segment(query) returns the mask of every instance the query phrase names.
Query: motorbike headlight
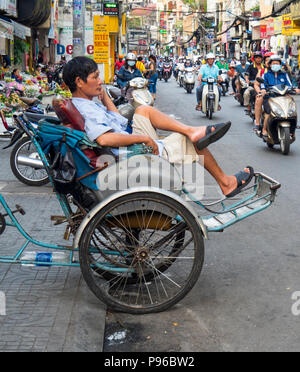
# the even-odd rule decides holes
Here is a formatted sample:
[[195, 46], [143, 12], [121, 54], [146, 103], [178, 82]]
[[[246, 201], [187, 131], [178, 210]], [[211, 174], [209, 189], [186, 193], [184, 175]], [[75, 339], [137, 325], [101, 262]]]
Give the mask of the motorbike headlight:
[[270, 105], [271, 109], [276, 116], [281, 117], [285, 117], [285, 114], [281, 107], [277, 104], [273, 102], [270, 102]]
[[296, 108], [296, 103], [293, 101], [292, 101], [289, 107], [288, 111], [288, 115], [289, 117], [296, 116], [297, 106]]

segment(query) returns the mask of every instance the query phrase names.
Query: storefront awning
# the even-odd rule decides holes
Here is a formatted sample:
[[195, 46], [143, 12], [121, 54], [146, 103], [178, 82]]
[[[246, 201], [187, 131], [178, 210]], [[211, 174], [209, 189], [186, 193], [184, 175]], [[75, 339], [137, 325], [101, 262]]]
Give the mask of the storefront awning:
[[26, 40], [26, 37], [31, 37], [31, 30], [30, 28], [18, 23], [13, 21], [14, 29], [14, 35], [21, 39]]
[[14, 36], [14, 27], [12, 23], [4, 20], [0, 18], [0, 36], [1, 38], [13, 40]]

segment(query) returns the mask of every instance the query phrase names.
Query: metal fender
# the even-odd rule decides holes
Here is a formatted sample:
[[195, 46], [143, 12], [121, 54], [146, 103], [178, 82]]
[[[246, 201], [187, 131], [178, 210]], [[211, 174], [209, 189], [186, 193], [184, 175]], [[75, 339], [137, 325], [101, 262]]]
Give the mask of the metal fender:
[[217, 112], [218, 110], [220, 96], [219, 98], [219, 90], [217, 85], [214, 85], [215, 102], [214, 108], [214, 112]]
[[206, 113], [207, 109], [207, 101], [208, 89], [208, 85], [206, 85], [208, 84], [204, 85], [202, 95], [202, 109], [203, 113]]
[[203, 235], [207, 239], [208, 237], [207, 230], [201, 218], [187, 201], [186, 201], [181, 197], [172, 192], [152, 187], [137, 187], [129, 190], [119, 191], [107, 198], [101, 202], [88, 213], [82, 222], [76, 233], [73, 243], [73, 249], [79, 248], [80, 239], [84, 231], [87, 227], [89, 223], [96, 215], [99, 211], [111, 202], [119, 198], [133, 193], [140, 192], [140, 193], [147, 192], [154, 192], [159, 194], [168, 196], [183, 205], [193, 215], [201, 230]]

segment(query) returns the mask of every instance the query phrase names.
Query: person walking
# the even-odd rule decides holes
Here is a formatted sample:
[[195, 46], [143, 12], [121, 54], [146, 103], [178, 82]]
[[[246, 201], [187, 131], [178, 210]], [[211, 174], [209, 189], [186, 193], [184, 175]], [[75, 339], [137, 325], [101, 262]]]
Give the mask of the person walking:
[[156, 88], [157, 83], [158, 75], [156, 63], [156, 58], [154, 55], [150, 55], [149, 58], [149, 65], [147, 70], [146, 70], [148, 81], [149, 79], [149, 90], [152, 95], [154, 100], [156, 99], [157, 86]]

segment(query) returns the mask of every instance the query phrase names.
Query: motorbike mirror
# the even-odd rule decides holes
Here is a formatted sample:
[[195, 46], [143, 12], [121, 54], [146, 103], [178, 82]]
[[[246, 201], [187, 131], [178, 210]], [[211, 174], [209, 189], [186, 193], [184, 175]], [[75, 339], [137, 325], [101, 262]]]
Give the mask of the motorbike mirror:
[[260, 77], [258, 77], [257, 76], [256, 81], [260, 83], [264, 83], [264, 79]]

